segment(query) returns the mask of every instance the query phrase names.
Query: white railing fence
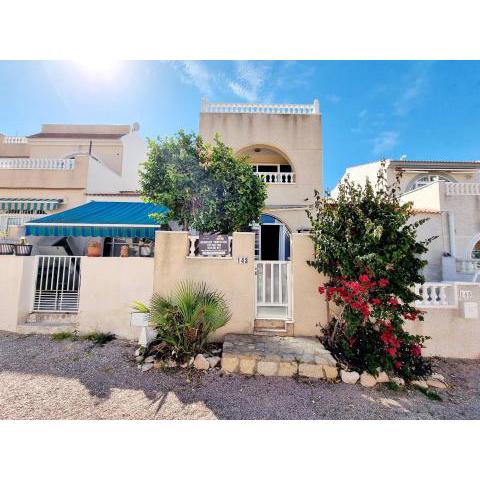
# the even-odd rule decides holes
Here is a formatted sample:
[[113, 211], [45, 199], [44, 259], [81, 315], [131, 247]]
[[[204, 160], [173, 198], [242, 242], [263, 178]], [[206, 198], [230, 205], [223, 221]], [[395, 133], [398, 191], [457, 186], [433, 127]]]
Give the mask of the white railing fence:
[[256, 314], [257, 318], [264, 318], [287, 319], [291, 317], [290, 307], [291, 291], [290, 261], [255, 261], [256, 287], [256, 302], [257, 310]]
[[[188, 255], [186, 256], [191, 257], [214, 258], [216, 257], [212, 255], [207, 257], [203, 257], [203, 256], [199, 254], [198, 244], [199, 240], [199, 235], [189, 235], [188, 239], [189, 239]], [[224, 258], [233, 256], [232, 255], [233, 241], [233, 237], [229, 235], [228, 240], [228, 254]]]
[[456, 306], [456, 294], [454, 285], [447, 283], [438, 283], [428, 282], [421, 285], [415, 285], [415, 292], [423, 298], [415, 302], [416, 307], [452, 307]]
[[274, 172], [254, 172], [254, 174], [262, 179], [264, 183], [273, 184], [291, 184], [295, 183], [295, 172], [282, 172], [278, 173]]
[[201, 112], [208, 113], [252, 113], [275, 114], [302, 114], [307, 115], [320, 114], [319, 103], [317, 99], [314, 100], [313, 104], [267, 104], [245, 103], [215, 103], [209, 102], [205, 99], [202, 99], [201, 108]]
[[42, 255], [37, 257], [38, 261], [35, 282], [35, 290], [33, 312], [67, 312], [74, 313], [78, 311], [81, 275], [81, 257], [77, 256], [50, 256]]
[[24, 144], [28, 143], [28, 139], [26, 137], [16, 136], [5, 136], [3, 139], [3, 143], [8, 144]]
[[0, 158], [0, 169], [34, 169], [57, 170], [71, 170], [75, 168], [75, 159], [65, 159], [43, 158]]
[[456, 271], [460, 273], [471, 274], [472, 274], [476, 273], [480, 271], [480, 259], [473, 259], [469, 260], [463, 259], [459, 259], [457, 258], [455, 264], [456, 262]]
[[480, 183], [467, 183], [445, 182], [445, 189], [446, 195], [451, 196], [478, 195], [480, 195]]

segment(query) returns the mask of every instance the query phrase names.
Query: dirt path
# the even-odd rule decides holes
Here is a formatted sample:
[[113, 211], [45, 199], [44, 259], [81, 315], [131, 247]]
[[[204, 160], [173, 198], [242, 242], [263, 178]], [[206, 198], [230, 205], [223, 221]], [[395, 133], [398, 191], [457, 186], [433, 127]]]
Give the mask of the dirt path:
[[87, 341], [54, 341], [49, 337], [37, 335], [19, 335], [0, 332], [0, 418], [5, 419], [284, 419], [480, 419], [480, 361], [443, 360], [435, 359], [435, 371], [443, 374], [452, 386], [449, 391], [440, 393], [444, 401], [433, 401], [416, 391], [393, 392], [383, 386], [372, 389], [342, 384], [330, 384], [321, 381], [303, 382], [288, 378], [225, 376], [218, 371], [190, 372], [183, 370], [164, 372], [153, 370], [141, 374], [133, 360], [134, 345], [118, 340], [101, 347], [94, 347]]

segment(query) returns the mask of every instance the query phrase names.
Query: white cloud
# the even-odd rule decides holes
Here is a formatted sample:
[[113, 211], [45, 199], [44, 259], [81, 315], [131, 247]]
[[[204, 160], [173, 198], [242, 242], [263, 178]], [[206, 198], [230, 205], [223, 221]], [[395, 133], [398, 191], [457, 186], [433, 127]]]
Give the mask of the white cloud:
[[210, 72], [205, 64], [199, 61], [185, 61], [180, 63], [181, 78], [184, 83], [195, 86], [203, 95], [212, 95], [214, 90], [214, 85], [216, 81], [215, 76]]
[[269, 67], [261, 63], [250, 61], [239, 61], [235, 63], [236, 77], [232, 80], [228, 81], [228, 88], [237, 96], [249, 102], [255, 102], [259, 100], [262, 88], [266, 82], [269, 74]]
[[335, 104], [339, 102], [340, 102], [341, 98], [338, 96], [334, 94], [327, 94], [325, 97], [326, 100], [330, 102]]
[[376, 155], [380, 155], [386, 153], [390, 151], [397, 145], [399, 137], [399, 133], [394, 131], [384, 131], [380, 133], [372, 140], [373, 146], [372, 152]]
[[393, 106], [395, 115], [404, 116], [414, 107], [417, 100], [426, 93], [428, 81], [428, 66], [426, 66], [417, 71], [410, 79], [408, 85], [394, 104]]

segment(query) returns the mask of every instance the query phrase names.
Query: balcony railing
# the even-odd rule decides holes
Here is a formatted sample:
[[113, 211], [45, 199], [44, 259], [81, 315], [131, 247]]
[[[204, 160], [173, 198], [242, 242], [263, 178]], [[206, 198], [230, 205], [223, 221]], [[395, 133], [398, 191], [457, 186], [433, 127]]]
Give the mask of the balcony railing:
[[272, 184], [295, 184], [295, 172], [254, 172], [254, 174], [262, 179], [265, 183]]
[[446, 195], [451, 196], [479, 195], [480, 195], [480, 183], [467, 183], [445, 182], [445, 189]]
[[62, 159], [40, 158], [0, 158], [0, 169], [27, 169], [31, 170], [35, 169], [48, 170], [71, 170], [75, 168], [75, 159]]
[[464, 260], [466, 259], [456, 259], [456, 271], [460, 273], [470, 274], [479, 272], [480, 270], [480, 259]]
[[3, 143], [8, 144], [24, 144], [28, 143], [28, 139], [26, 137], [14, 136], [5, 136], [3, 139]]
[[245, 103], [213, 103], [209, 102], [205, 99], [202, 99], [201, 108], [201, 112], [210, 113], [249, 113], [272, 114], [300, 114], [307, 115], [320, 114], [319, 105], [319, 101], [315, 99], [313, 104], [267, 104]]
[[456, 292], [453, 284], [449, 283], [438, 283], [428, 282], [421, 285], [415, 285], [415, 292], [423, 298], [415, 302], [415, 305], [420, 308], [425, 307], [449, 308], [456, 307]]

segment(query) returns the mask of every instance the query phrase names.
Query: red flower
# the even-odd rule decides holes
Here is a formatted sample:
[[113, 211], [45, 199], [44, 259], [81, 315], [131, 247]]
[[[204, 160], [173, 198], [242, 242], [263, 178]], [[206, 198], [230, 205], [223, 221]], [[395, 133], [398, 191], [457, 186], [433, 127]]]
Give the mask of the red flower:
[[394, 357], [396, 353], [397, 349], [394, 347], [391, 347], [387, 348], [387, 353], [392, 357]]
[[402, 367], [402, 362], [398, 361], [394, 362], [394, 367], [397, 371], [398, 370]]
[[348, 338], [348, 342], [350, 347], [352, 347], [356, 340], [356, 337], [352, 336]]
[[368, 275], [360, 275], [359, 277], [359, 281], [363, 283], [365, 283], [369, 282], [369, 278]]
[[378, 281], [378, 285], [383, 288], [387, 286], [388, 286], [389, 282], [388, 279], [384, 278], [382, 278]]
[[398, 302], [397, 298], [393, 297], [391, 297], [388, 299], [388, 303], [391, 305], [396, 305], [394, 306], [398, 305], [399, 302]]
[[416, 312], [408, 312], [403, 314], [404, 318], [408, 320], [415, 321], [417, 317], [418, 313]]
[[373, 298], [372, 300], [371, 298], [371, 303], [374, 305], [379, 305], [381, 304], [381, 300], [378, 298]]
[[345, 282], [345, 286], [350, 289], [354, 294], [358, 293], [360, 289], [360, 284], [357, 282], [353, 281], [351, 282]]
[[419, 345], [415, 344], [414, 344], [410, 346], [410, 350], [412, 354], [412, 355], [417, 356], [421, 356], [421, 348]]
[[319, 286], [318, 289], [319, 294], [323, 294], [325, 291], [325, 287]]

